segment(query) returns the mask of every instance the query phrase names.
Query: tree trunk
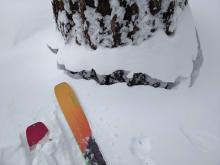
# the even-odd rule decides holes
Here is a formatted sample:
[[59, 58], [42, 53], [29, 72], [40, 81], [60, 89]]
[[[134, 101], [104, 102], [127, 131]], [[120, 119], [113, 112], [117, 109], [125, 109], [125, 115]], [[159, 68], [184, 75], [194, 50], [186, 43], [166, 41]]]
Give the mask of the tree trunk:
[[53, 12], [57, 27], [66, 41], [72, 40], [79, 45], [89, 45], [92, 49], [96, 49], [100, 46], [104, 47], [113, 48], [130, 44], [138, 44], [151, 37], [158, 29], [162, 29], [168, 35], [172, 35], [175, 31], [176, 16], [187, 4], [187, 0], [52, 0]]

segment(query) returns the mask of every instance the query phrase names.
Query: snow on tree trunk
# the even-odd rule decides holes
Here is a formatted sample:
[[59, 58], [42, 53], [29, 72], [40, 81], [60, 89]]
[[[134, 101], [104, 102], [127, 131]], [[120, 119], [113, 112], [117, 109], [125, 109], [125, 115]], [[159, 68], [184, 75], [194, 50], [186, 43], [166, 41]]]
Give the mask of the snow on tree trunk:
[[104, 47], [113, 48], [130, 44], [138, 44], [151, 37], [158, 29], [162, 29], [167, 35], [171, 35], [175, 32], [176, 24], [176, 20], [179, 12], [181, 12], [187, 4], [187, 0], [52, 0], [53, 12], [57, 27], [66, 41], [73, 41], [79, 45], [89, 45], [92, 49], [96, 49], [100, 46]]

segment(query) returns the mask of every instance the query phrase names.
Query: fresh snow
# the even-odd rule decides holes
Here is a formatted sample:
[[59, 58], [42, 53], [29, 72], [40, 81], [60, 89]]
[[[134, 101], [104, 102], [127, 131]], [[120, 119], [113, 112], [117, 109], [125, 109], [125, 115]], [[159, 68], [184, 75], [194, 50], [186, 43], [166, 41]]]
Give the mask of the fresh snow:
[[168, 37], [162, 30], [157, 32], [155, 36], [139, 45], [133, 46], [128, 46], [122, 47], [115, 49], [104, 48], [100, 48], [96, 50], [86, 49], [84, 47], [73, 44], [64, 45], [59, 49], [58, 56], [58, 63], [65, 65], [66, 69], [73, 71], [90, 70], [95, 69], [97, 73], [102, 74], [110, 74], [115, 71], [120, 69], [128, 71], [132, 74], [133, 73], [141, 72], [148, 74], [152, 77], [156, 78], [169, 82], [169, 81], [174, 82], [176, 78], [180, 76], [189, 78], [191, 74], [193, 66], [193, 61], [197, 53], [197, 42], [194, 23], [192, 19], [191, 13], [188, 7], [187, 7], [180, 17], [178, 28], [176, 34], [172, 37]]
[[[3, 165], [13, 165], [17, 163], [15, 162], [21, 161], [23, 165], [58, 165], [63, 164], [68, 165], [79, 164], [83, 164], [83, 158], [78, 147], [76, 142], [70, 130], [67, 129], [68, 127], [63, 116], [57, 113], [54, 113], [49, 116], [45, 116], [38, 119], [44, 122], [50, 131], [48, 135], [37, 145], [30, 151], [26, 141], [25, 132], [20, 133], [20, 143], [11, 147], [8, 147], [2, 150], [1, 159]], [[74, 157], [71, 156], [74, 155]]]
[[[60, 120], [54, 119], [54, 113], [62, 117], [54, 95], [53, 89], [55, 85], [66, 80], [75, 90], [89, 120], [95, 138], [106, 160], [109, 165], [140, 165], [144, 164], [153, 165], [220, 165], [219, 155], [220, 151], [220, 104], [219, 100], [220, 96], [220, 68], [219, 63], [220, 21], [216, 18], [220, 17], [219, 0], [202, 1], [196, 0], [191, 0], [190, 3], [200, 39], [203, 52], [203, 64], [194, 85], [189, 89], [189, 82], [183, 82], [177, 88], [170, 91], [144, 86], [139, 86], [130, 88], [123, 84], [118, 84], [111, 86], [101, 86], [92, 81], [74, 80], [57, 68], [57, 56], [48, 49], [47, 45], [60, 50], [64, 47], [62, 38], [56, 30], [52, 17], [51, 2], [42, 0], [34, 1], [35, 0], [6, 1], [0, 0], [3, 7], [0, 11], [1, 24], [0, 29], [0, 73], [1, 77], [0, 82], [1, 91], [0, 96], [0, 165], [25, 165], [31, 157], [29, 152], [25, 146], [24, 134], [26, 127], [38, 121], [44, 121], [50, 129], [49, 137], [54, 137], [53, 140], [42, 144], [34, 155], [35, 163], [40, 164], [54, 165], [54, 160], [58, 159], [58, 165], [63, 165], [67, 162], [76, 161], [77, 165], [83, 164], [73, 138], [66, 124], [62, 118]], [[193, 62], [196, 58], [197, 52], [189, 62], [189, 72], [193, 69]], [[41, 159], [39, 152], [44, 152], [49, 155]], [[67, 152], [69, 157], [64, 159], [63, 153]], [[64, 130], [65, 134], [61, 133], [60, 128]], [[158, 59], [158, 66], [162, 62]], [[53, 152], [59, 154], [54, 156]], [[60, 122], [63, 126], [59, 127]]]
[[150, 139], [149, 139], [145, 137], [137, 137], [133, 139], [131, 144], [131, 148], [130, 148], [133, 155], [136, 156], [137, 161], [139, 161], [140, 165], [147, 165], [145, 164], [151, 165], [155, 165], [154, 161], [150, 158], [150, 153], [152, 149]]

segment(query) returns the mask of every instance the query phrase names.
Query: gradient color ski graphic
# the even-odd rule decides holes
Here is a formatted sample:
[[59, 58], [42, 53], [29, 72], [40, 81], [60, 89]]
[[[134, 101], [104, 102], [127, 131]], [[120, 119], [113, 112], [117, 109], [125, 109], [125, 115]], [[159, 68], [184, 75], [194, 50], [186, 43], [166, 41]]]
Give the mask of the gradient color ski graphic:
[[106, 163], [101, 153], [95, 140], [92, 136], [92, 132], [89, 125], [88, 121], [84, 113], [76, 96], [70, 86], [65, 82], [62, 83], [55, 86], [55, 94], [61, 109], [72, 132], [79, 146], [82, 153], [83, 153], [84, 157], [89, 165], [106, 165]]

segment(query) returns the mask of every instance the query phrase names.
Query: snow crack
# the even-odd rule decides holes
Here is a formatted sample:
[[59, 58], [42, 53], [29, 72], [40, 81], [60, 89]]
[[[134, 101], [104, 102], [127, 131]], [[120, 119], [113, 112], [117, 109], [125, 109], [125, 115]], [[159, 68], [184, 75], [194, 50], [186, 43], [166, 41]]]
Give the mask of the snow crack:
[[196, 58], [192, 61], [193, 63], [193, 69], [191, 73], [191, 76], [190, 83], [189, 87], [192, 87], [197, 79], [199, 75], [201, 67], [202, 67], [204, 61], [203, 52], [201, 47], [201, 43], [199, 37], [197, 29], [196, 28], [196, 33], [197, 43], [198, 47], [197, 45], [197, 54]]
[[58, 64], [58, 68], [64, 70], [67, 74], [68, 75], [75, 79], [79, 79], [92, 80], [96, 81], [99, 85], [112, 85], [118, 83], [125, 83], [130, 87], [140, 85], [147, 85], [155, 88], [172, 89], [175, 87], [179, 84], [178, 79], [175, 80], [177, 81], [171, 82], [165, 82], [155, 78], [153, 78], [147, 74], [143, 73], [133, 73], [132, 77], [128, 77], [129, 71], [121, 70], [117, 70], [110, 74], [104, 75], [97, 74], [95, 70], [93, 69], [89, 70], [91, 71], [84, 70], [77, 72], [71, 71], [67, 69], [66, 69], [64, 65]]
[[53, 48], [49, 45], [47, 43], [47, 47], [52, 53], [57, 54], [59, 50], [60, 49], [54, 48]]

